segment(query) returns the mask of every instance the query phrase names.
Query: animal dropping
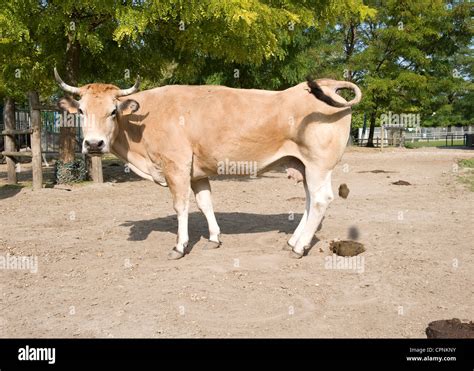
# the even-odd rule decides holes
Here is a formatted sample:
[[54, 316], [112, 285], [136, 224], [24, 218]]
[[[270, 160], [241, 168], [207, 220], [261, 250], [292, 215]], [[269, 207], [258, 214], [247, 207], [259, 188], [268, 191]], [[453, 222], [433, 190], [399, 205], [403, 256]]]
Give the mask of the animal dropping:
[[345, 199], [348, 197], [350, 191], [347, 185], [344, 183], [339, 186], [339, 190], [338, 192], [339, 196]]
[[329, 247], [330, 251], [337, 255], [346, 257], [347, 256], [355, 256], [360, 254], [366, 251], [366, 250], [363, 244], [355, 241], [347, 240], [335, 240], [331, 241]]
[[392, 184], [397, 185], [403, 185], [405, 186], [410, 185], [412, 184], [408, 182], [403, 180], [399, 180], [397, 181], [392, 183]]

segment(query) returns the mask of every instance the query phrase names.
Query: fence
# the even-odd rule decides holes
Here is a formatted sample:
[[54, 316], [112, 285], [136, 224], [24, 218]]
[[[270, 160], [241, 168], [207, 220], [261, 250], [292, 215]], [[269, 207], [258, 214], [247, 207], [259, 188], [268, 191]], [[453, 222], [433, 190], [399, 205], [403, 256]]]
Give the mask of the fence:
[[[463, 146], [471, 146], [468, 140], [469, 135], [474, 135], [474, 134], [467, 133], [463, 134], [447, 133], [447, 134], [435, 136], [423, 136], [425, 137], [418, 136], [406, 137], [384, 138], [383, 141], [383, 147], [388, 146], [403, 146], [408, 143], [427, 143], [428, 145], [431, 143], [437, 142], [440, 147], [442, 145], [438, 142], [443, 142], [445, 147], [462, 145]], [[354, 139], [354, 144], [360, 146], [366, 146], [368, 142], [368, 138], [361, 138], [359, 139]], [[375, 147], [380, 147], [382, 143], [382, 139], [379, 137], [373, 137], [373, 143]], [[462, 141], [462, 144], [459, 142]]]
[[[29, 128], [18, 128], [18, 124], [22, 125], [21, 119], [18, 123], [13, 99], [7, 98], [4, 110], [4, 129], [0, 133], [4, 138], [4, 150], [0, 153], [6, 157], [8, 184], [17, 184], [16, 167], [18, 157], [32, 157], [33, 190], [42, 189], [43, 174], [42, 171], [41, 136], [41, 120], [39, 107], [39, 97], [37, 92], [29, 92], [28, 97], [30, 109]], [[19, 151], [16, 142], [16, 136], [30, 135], [30, 141], [31, 147], [30, 151]]]
[[[368, 140], [369, 139], [365, 138], [356, 139], [358, 138], [354, 139], [354, 144], [360, 146], [366, 146], [368, 142]], [[375, 137], [377, 138], [373, 138], [373, 143], [375, 147], [380, 147], [382, 143], [382, 141], [380, 137]], [[387, 138], [386, 137], [383, 141], [383, 145], [384, 147], [389, 145], [389, 142]]]
[[471, 135], [467, 133], [463, 135], [457, 134], [447, 134], [445, 140], [445, 146], [448, 147], [448, 142], [452, 146], [456, 145], [454, 144], [453, 144], [455, 140], [463, 140], [463, 146], [467, 146], [468, 145], [467, 141], [468, 135]]
[[[13, 101], [7, 99], [5, 107], [1, 107], [3, 121], [0, 122], [0, 137], [2, 141], [0, 148], [0, 154], [6, 157], [7, 166], [8, 184], [17, 184], [16, 169], [17, 159], [21, 157], [32, 157], [33, 189], [42, 188], [42, 156], [46, 161], [45, 154], [59, 154], [60, 129], [62, 121], [60, 109], [40, 105], [37, 92], [30, 92], [29, 97], [29, 110], [23, 109], [15, 109]], [[88, 162], [90, 174], [95, 182], [103, 182], [101, 158], [93, 158]], [[81, 125], [73, 125], [76, 129], [75, 148], [76, 153], [81, 153], [82, 134]], [[78, 117], [74, 115], [74, 121], [78, 123]]]
[[[61, 113], [50, 108], [50, 109], [41, 109], [41, 150], [43, 154], [59, 154], [60, 121]], [[23, 131], [31, 130], [31, 122], [29, 109], [24, 108], [15, 108], [15, 126], [14, 130]], [[31, 148], [30, 134], [26, 131], [25, 134], [18, 134], [16, 137], [16, 146], [18, 150], [23, 149]], [[76, 128], [75, 151], [77, 154], [81, 153], [81, 145], [83, 137], [81, 129], [79, 125]], [[3, 120], [0, 123], [0, 131], [4, 130], [4, 125]], [[3, 106], [1, 109], [3, 114]]]

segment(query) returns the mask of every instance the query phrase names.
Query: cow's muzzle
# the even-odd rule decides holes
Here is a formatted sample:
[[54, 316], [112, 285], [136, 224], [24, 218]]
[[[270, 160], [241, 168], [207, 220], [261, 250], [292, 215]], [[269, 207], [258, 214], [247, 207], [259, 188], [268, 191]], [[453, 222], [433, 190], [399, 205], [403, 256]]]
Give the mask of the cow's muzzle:
[[83, 151], [85, 154], [94, 155], [101, 155], [104, 153], [103, 151], [105, 147], [105, 143], [104, 140], [99, 140], [87, 139], [89, 140], [84, 140], [83, 147]]

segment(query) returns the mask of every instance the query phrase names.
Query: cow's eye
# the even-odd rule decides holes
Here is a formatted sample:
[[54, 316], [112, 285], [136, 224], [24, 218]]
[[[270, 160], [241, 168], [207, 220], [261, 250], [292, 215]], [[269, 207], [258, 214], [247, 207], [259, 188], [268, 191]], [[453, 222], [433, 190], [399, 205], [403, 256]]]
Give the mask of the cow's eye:
[[117, 109], [114, 109], [111, 114], [111, 116], [115, 116], [117, 112]]
[[78, 113], [81, 115], [83, 115], [83, 112], [81, 108], [78, 108]]

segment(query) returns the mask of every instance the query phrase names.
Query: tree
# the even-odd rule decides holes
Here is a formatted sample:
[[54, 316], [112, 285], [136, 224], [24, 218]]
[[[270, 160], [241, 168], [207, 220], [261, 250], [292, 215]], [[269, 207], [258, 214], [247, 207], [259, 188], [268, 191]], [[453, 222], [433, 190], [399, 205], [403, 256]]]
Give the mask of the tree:
[[[122, 0], [85, 0], [80, 2], [69, 0], [8, 0], [0, 10], [0, 96], [8, 96], [22, 102], [27, 90], [38, 89], [44, 102], [60, 95], [52, 76], [52, 70], [55, 65], [69, 84], [80, 85], [91, 82], [110, 82], [122, 87], [129, 86], [138, 71], [144, 79], [143, 89], [166, 83], [224, 84], [228, 86], [281, 89], [302, 81], [310, 72], [313, 76], [352, 80], [363, 88], [363, 102], [356, 108], [355, 122], [360, 121], [356, 113], [367, 112], [370, 123], [370, 146], [379, 115], [388, 111], [423, 114], [423, 123], [434, 125], [471, 122], [472, 116], [472, 83], [472, 53], [469, 3], [448, 8], [443, 0], [383, 0], [366, 7], [361, 0], [307, 0], [303, 2], [294, 0], [166, 0], [160, 1]], [[73, 132], [67, 128], [61, 128], [61, 159], [73, 160]]]
[[[52, 77], [52, 69], [56, 64], [69, 84], [79, 85], [87, 82], [105, 80], [120, 85], [129, 83], [130, 71], [141, 71], [145, 77], [144, 86], [154, 86], [168, 75], [172, 74], [170, 81], [186, 82], [199, 80], [198, 76], [204, 67], [215, 66], [215, 61], [222, 61], [226, 66], [243, 65], [242, 70], [251, 65], [258, 65], [267, 60], [273, 59], [282, 60], [287, 54], [287, 49], [294, 41], [293, 28], [321, 24], [341, 11], [341, 3], [346, 7], [364, 7], [361, 0], [308, 0], [303, 3], [290, 0], [271, 1], [257, 0], [215, 0], [193, 1], [183, 0], [149, 1], [85, 0], [80, 2], [69, 0], [8, 0], [0, 12], [0, 46], [2, 71], [0, 91], [5, 95], [23, 97], [26, 89], [33, 88], [40, 91], [44, 100], [56, 90]], [[61, 127], [60, 159], [66, 162], [74, 160], [74, 129]], [[21, 80], [13, 80], [14, 71], [20, 71]]]
[[[351, 14], [356, 14], [363, 19], [372, 12], [371, 8], [356, 0], [317, 2], [307, 5], [309, 10], [296, 5], [294, 17], [278, 17], [279, 9], [275, 9], [276, 15], [268, 14], [271, 19], [266, 19], [267, 13], [258, 11], [258, 7], [253, 8], [257, 14], [252, 20], [251, 26], [255, 23], [264, 25], [265, 30], [271, 38], [278, 41], [274, 46], [270, 53], [265, 53], [266, 49], [259, 45], [260, 26], [249, 29], [256, 35], [245, 33], [243, 43], [239, 38], [234, 36], [236, 46], [229, 35], [225, 35], [229, 40], [229, 44], [233, 45], [230, 50], [228, 45], [223, 49], [212, 53], [204, 52], [199, 44], [186, 48], [177, 47], [174, 43], [172, 50], [181, 49], [180, 55], [174, 57], [178, 65], [173, 76], [167, 81], [174, 83], [192, 82], [198, 84], [210, 83], [215, 84], [222, 84], [235, 87], [271, 89], [282, 89], [303, 81], [310, 71], [318, 65], [319, 61], [310, 48], [315, 46], [328, 26], [344, 15]], [[231, 21], [224, 20], [227, 24], [236, 18], [236, 14], [227, 16]], [[222, 32], [216, 32], [217, 35], [226, 31], [228, 26], [223, 25]], [[238, 27], [232, 26], [230, 30], [238, 31]], [[271, 22], [282, 19], [275, 25]]]
[[[469, 5], [463, 4], [449, 8], [443, 1], [424, 0], [420, 1], [386, 1], [374, 4], [374, 9], [348, 9], [340, 14], [332, 25], [319, 29], [300, 29], [292, 43], [286, 47], [288, 53], [283, 60], [272, 59], [251, 70], [248, 86], [263, 86], [271, 88], [284, 88], [303, 79], [308, 70], [314, 76], [351, 80], [360, 85], [363, 91], [363, 102], [355, 107], [354, 124], [360, 126], [362, 117], [358, 113], [366, 112], [370, 123], [369, 146], [373, 145], [374, 129], [383, 113], [421, 114], [423, 125], [443, 125], [472, 123], [472, 55]], [[232, 79], [227, 79], [226, 84], [232, 83]]]
[[361, 47], [353, 58], [354, 67], [362, 73], [362, 83], [365, 88], [364, 104], [360, 108], [369, 111], [370, 127], [368, 146], [373, 146], [373, 133], [379, 115], [390, 111], [402, 113], [419, 113], [428, 122], [434, 123], [430, 119], [437, 110], [443, 111], [443, 106], [450, 100], [460, 96], [460, 92], [467, 91], [463, 80], [455, 82], [453, 61], [458, 52], [471, 43], [472, 32], [469, 28], [469, 7], [465, 4], [451, 10], [446, 8], [445, 3], [439, 0], [407, 1], [386, 0], [377, 10], [377, 15], [360, 24], [359, 29]]

